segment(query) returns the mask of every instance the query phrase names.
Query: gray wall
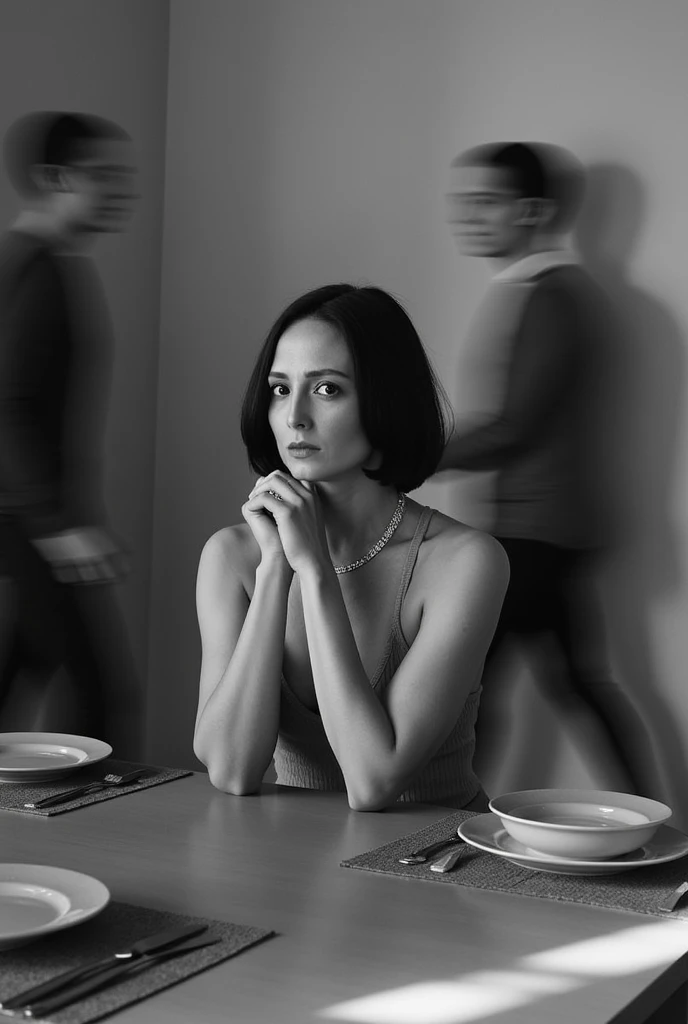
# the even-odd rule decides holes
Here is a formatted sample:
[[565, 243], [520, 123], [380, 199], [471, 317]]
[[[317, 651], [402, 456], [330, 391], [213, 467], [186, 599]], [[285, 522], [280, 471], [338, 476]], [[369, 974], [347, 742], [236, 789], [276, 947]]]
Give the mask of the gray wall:
[[[606, 190], [605, 216], [592, 233], [592, 254], [605, 268], [631, 317], [626, 398], [634, 425], [624, 458], [636, 532], [634, 545], [621, 548], [602, 582], [617, 675], [641, 703], [647, 699], [659, 714], [660, 743], [672, 749], [674, 771], [682, 773], [688, 714], [685, 686], [687, 594], [685, 584], [688, 455], [683, 400], [687, 379], [683, 356], [688, 312], [683, 252], [688, 229], [683, 177], [688, 151], [682, 126], [686, 78], [681, 48], [688, 32], [688, 10], [682, 0], [609, 0], [602, 19], [597, 0], [453, 2], [449, 0], [289, 0], [206, 0], [201, 4], [172, 0], [153, 572], [151, 608], [150, 745], [157, 759], [192, 764], [191, 740], [199, 661], [193, 590], [201, 544], [218, 526], [237, 521], [249, 480], [236, 426], [240, 395], [261, 337], [280, 308], [300, 291], [331, 280], [371, 281], [391, 290], [406, 303], [457, 406], [476, 404], [462, 338], [487, 284], [486, 266], [458, 256], [442, 219], [447, 165], [461, 148], [494, 138], [538, 138], [568, 147], [595, 169], [595, 186]], [[479, 523], [481, 481], [460, 480], [423, 488], [421, 497], [451, 513]], [[557, 738], [557, 763], [540, 766], [549, 779], [586, 780], [586, 771], [536, 700], [514, 716], [528, 726], [531, 715]], [[528, 690], [529, 677], [517, 669], [513, 687]], [[509, 765], [510, 780], [518, 783], [519, 766]]]

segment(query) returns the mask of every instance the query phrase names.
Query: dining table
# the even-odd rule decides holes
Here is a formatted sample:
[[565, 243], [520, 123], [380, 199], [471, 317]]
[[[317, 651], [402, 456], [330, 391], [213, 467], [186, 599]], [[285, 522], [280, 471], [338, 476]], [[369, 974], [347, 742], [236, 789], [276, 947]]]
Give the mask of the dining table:
[[100, 878], [114, 899], [158, 910], [233, 922], [273, 931], [275, 936], [111, 1016], [114, 1024], [298, 1024], [333, 1021], [363, 1024], [602, 1024], [684, 1024], [688, 1018], [688, 921], [449, 884], [342, 867], [342, 862], [430, 825], [453, 811], [448, 807], [400, 803], [380, 812], [351, 811], [344, 793], [312, 791], [265, 783], [256, 795], [235, 796], [214, 789], [205, 773], [195, 772], [175, 781], [50, 817], [0, 811], [0, 861], [52, 865]]

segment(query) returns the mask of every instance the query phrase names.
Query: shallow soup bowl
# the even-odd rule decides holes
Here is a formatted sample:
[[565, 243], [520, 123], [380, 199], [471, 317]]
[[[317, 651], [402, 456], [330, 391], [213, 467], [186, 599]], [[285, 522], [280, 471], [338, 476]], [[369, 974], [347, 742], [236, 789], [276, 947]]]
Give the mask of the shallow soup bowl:
[[574, 859], [605, 860], [621, 856], [641, 847], [651, 839], [660, 825], [670, 819], [672, 812], [668, 806], [652, 799], [629, 794], [605, 791], [566, 789], [542, 789], [509, 793], [492, 799], [489, 804], [491, 811], [500, 818], [504, 828], [512, 837], [528, 849], [544, 855]]

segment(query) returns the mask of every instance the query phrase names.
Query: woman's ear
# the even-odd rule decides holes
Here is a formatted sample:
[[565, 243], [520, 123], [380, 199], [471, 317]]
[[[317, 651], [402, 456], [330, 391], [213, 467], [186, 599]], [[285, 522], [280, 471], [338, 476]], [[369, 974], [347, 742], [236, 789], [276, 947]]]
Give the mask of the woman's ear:
[[382, 453], [378, 450], [373, 449], [365, 463], [362, 467], [363, 470], [378, 470], [382, 462]]

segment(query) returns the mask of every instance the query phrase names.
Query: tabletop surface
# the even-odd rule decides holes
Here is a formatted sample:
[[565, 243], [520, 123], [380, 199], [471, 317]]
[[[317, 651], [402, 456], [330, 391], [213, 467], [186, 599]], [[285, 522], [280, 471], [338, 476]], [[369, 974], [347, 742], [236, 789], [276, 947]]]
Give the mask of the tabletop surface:
[[341, 868], [339, 862], [421, 828], [452, 812], [449, 808], [415, 805], [374, 813], [351, 812], [343, 795], [265, 785], [259, 796], [235, 797], [220, 793], [200, 774], [50, 818], [0, 812], [0, 861], [44, 863], [84, 872], [103, 880], [116, 900], [275, 930], [277, 937], [114, 1016], [117, 1024], [302, 1024], [314, 1021], [352, 1021], [374, 1024], [455, 1024], [476, 1021], [491, 1024], [592, 1024], [614, 1020], [615, 1024], [638, 1024], [688, 975], [688, 923], [571, 904]]

